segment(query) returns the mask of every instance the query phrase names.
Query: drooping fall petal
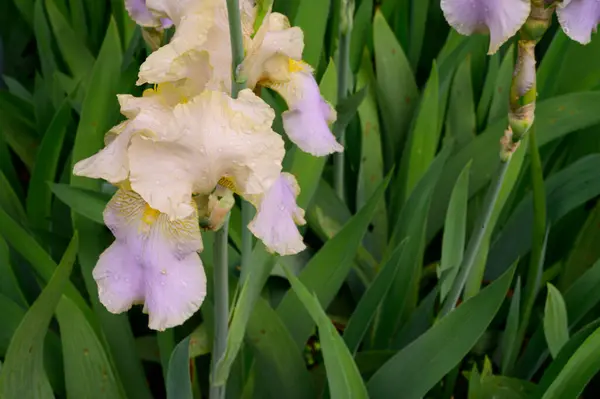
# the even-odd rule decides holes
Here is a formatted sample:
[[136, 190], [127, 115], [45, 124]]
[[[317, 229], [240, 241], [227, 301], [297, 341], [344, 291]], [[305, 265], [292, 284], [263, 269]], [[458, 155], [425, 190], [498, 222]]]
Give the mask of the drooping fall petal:
[[119, 190], [111, 200], [104, 212], [105, 222], [117, 239], [101, 256], [93, 272], [93, 276], [97, 283], [100, 300], [108, 310], [114, 313], [124, 312], [134, 304], [143, 303], [145, 311], [149, 314], [149, 328], [162, 330], [181, 324], [197, 311], [206, 294], [206, 279], [202, 264], [197, 252], [203, 249], [195, 212], [187, 218], [176, 221], [169, 220], [168, 216], [153, 209], [135, 192], [127, 190]]
[[558, 19], [566, 35], [572, 39], [582, 44], [586, 44], [590, 42], [592, 33], [597, 31], [598, 24], [600, 23], [600, 2], [596, 0], [565, 0], [557, 6], [557, 13]]
[[504, 42], [514, 35], [523, 25], [530, 13], [530, 0], [441, 0], [441, 7], [448, 22], [455, 30], [464, 35], [470, 35], [474, 33], [490, 33], [490, 42], [489, 53], [491, 54], [496, 52]]

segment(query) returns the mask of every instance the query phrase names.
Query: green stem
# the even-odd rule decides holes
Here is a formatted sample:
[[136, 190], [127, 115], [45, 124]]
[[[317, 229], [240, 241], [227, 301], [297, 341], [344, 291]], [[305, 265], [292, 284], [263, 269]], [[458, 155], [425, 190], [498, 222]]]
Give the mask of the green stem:
[[[214, 373], [219, 359], [224, 355], [227, 341], [229, 314], [229, 293], [228, 270], [228, 237], [229, 215], [228, 215], [222, 228], [215, 233], [215, 238], [213, 250], [213, 281], [214, 303], [214, 313], [215, 323], [212, 356], [212, 372]], [[225, 385], [221, 386], [216, 386], [211, 381], [210, 395], [210, 399], [221, 399], [225, 397]]]
[[241, 210], [242, 227], [241, 234], [241, 267], [240, 286], [242, 285], [250, 271], [250, 261], [253, 248], [253, 236], [247, 227], [254, 216], [255, 211], [254, 210], [253, 205], [246, 201], [242, 201]]
[[[217, 363], [225, 353], [227, 342], [229, 315], [229, 292], [228, 269], [228, 237], [229, 215], [227, 215], [222, 228], [216, 232], [213, 252], [214, 282], [213, 286], [214, 298], [214, 316], [215, 320], [214, 339], [212, 354], [212, 372], [215, 372]], [[227, 6], [231, 45], [232, 57], [232, 77], [231, 94], [232, 98], [237, 98], [238, 94], [245, 86], [243, 82], [239, 82], [237, 72], [244, 58], [244, 51], [240, 10], [238, 0], [227, 0]], [[211, 381], [210, 394], [210, 399], [224, 399], [226, 385], [216, 386]], [[242, 226], [242, 232], [246, 226]]]
[[[337, 87], [337, 106], [347, 97], [348, 89], [348, 78], [351, 28], [352, 24], [348, 22], [347, 10], [341, 10], [341, 18], [339, 36], [339, 55], [337, 67], [338, 76]], [[339, 152], [334, 155], [334, 185], [336, 193], [340, 199], [344, 200], [344, 152]], [[345, 129], [335, 132], [341, 145], [345, 146]], [[344, 7], [344, 1], [341, 6]]]
[[468, 244], [464, 259], [460, 267], [459, 272], [446, 299], [440, 312], [440, 318], [445, 316], [453, 310], [463, 290], [469, 275], [471, 272], [484, 237], [491, 217], [510, 162], [510, 159], [501, 162], [496, 174], [495, 178], [491, 183], [486, 195], [480, 215]]
[[232, 56], [232, 83], [231, 94], [233, 98], [237, 98], [238, 93], [246, 86], [243, 82], [239, 82], [237, 74], [239, 65], [243, 62], [244, 56], [242, 29], [238, 0], [227, 0], [227, 6]]

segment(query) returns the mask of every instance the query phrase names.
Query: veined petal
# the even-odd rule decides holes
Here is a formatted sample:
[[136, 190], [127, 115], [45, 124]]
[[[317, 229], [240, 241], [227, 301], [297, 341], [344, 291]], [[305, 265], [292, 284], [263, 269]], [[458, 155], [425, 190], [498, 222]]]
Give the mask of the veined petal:
[[304, 70], [290, 73], [290, 82], [268, 85], [279, 93], [287, 102], [289, 110], [283, 113], [283, 124], [287, 135], [300, 149], [316, 156], [323, 156], [335, 152], [340, 152], [344, 149], [336, 140], [329, 127], [336, 118], [335, 110], [322, 98], [317, 84], [311, 73]]
[[128, 149], [133, 136], [140, 135], [152, 137], [167, 138], [172, 131], [169, 127], [172, 117], [172, 108], [174, 89], [166, 87], [159, 93], [152, 91], [146, 91], [144, 97], [136, 97], [129, 95], [117, 95], [121, 106], [121, 111], [128, 119], [110, 130], [105, 137], [106, 147], [91, 157], [80, 161], [74, 165], [74, 175], [83, 176], [93, 178], [102, 178], [114, 184], [127, 179], [130, 171], [128, 155]]
[[249, 89], [244, 89], [235, 100], [222, 92], [206, 91], [186, 103], [177, 105], [173, 112], [172, 133], [168, 139], [134, 137], [129, 148], [130, 179], [132, 188], [137, 192], [153, 207], [175, 218], [185, 217], [193, 211], [188, 202], [192, 193], [210, 194], [223, 176], [233, 180], [239, 192], [245, 194], [261, 194], [271, 186], [280, 173], [284, 150], [283, 139], [271, 129], [275, 112]]
[[282, 255], [297, 254], [306, 248], [296, 224], [305, 225], [304, 212], [296, 203], [296, 198], [301, 191], [294, 176], [288, 173], [282, 173], [269, 190], [256, 202], [258, 211], [255, 217], [250, 223], [248, 227], [253, 234], [264, 242], [269, 249]]
[[146, 0], [125, 0], [125, 7], [129, 14], [132, 19], [139, 25], [149, 27], [157, 27], [161, 26], [160, 19], [151, 12], [146, 5]]
[[441, 7], [449, 24], [460, 33], [464, 35], [470, 35], [474, 33], [490, 33], [490, 43], [489, 54], [495, 53], [503, 43], [515, 34], [525, 22], [530, 12], [530, 0], [441, 0]]
[[[161, 7], [168, 15], [172, 14], [177, 28], [176, 32], [171, 42], [151, 54], [141, 66], [137, 84], [150, 83], [177, 82], [183, 82], [186, 86], [194, 88], [194, 94], [198, 94], [206, 88], [229, 92], [231, 88], [231, 47], [226, 2], [218, 0], [186, 1], [187, 5], [179, 6], [172, 4], [175, 0], [152, 0], [152, 4], [157, 7]], [[255, 13], [254, 8], [249, 1], [242, 1], [240, 5], [242, 26], [244, 32], [248, 37], [252, 32], [252, 25]]]
[[249, 40], [247, 55], [241, 67], [241, 75], [247, 79], [247, 86], [253, 88], [260, 79], [278, 80], [289, 80], [288, 63], [289, 58], [296, 60], [301, 60], [304, 44], [302, 30], [297, 27], [291, 27], [286, 16], [278, 13], [270, 13], [265, 18], [261, 26], [253, 39]]
[[144, 307], [150, 317], [149, 326], [154, 329], [161, 330], [181, 324], [198, 309], [206, 294], [206, 279], [200, 259], [196, 251], [203, 249], [195, 211], [189, 218], [171, 222], [167, 216], [149, 207], [138, 194], [132, 191], [119, 190], [108, 204], [104, 214], [106, 224], [114, 233], [116, 240], [101, 256], [93, 274], [98, 284], [100, 300], [113, 314], [128, 310], [134, 303], [145, 303]]
[[586, 44], [590, 42], [592, 33], [597, 31], [597, 27], [600, 22], [600, 3], [596, 0], [565, 0], [557, 7], [557, 16], [565, 34], [574, 40], [582, 44]]

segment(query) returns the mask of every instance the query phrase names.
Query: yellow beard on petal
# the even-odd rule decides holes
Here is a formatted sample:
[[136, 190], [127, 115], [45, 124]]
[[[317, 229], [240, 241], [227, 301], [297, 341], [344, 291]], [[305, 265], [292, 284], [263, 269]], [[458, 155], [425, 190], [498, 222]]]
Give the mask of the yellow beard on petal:
[[160, 215], [160, 211], [157, 210], [151, 207], [147, 204], [146, 203], [144, 211], [141, 218], [142, 222], [149, 226], [155, 223]]
[[232, 177], [228, 177], [226, 176], [219, 179], [218, 184], [228, 189], [237, 194], [238, 194], [237, 190], [236, 189], [235, 183]]

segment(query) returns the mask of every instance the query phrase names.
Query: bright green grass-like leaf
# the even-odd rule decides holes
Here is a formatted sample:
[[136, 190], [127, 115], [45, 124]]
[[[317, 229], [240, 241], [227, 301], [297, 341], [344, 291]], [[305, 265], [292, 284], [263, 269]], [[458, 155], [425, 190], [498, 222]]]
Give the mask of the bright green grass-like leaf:
[[2, 172], [8, 181], [12, 189], [19, 199], [24, 198], [23, 191], [20, 180], [17, 175], [16, 171], [11, 158], [9, 149], [4, 139], [3, 135], [0, 135], [0, 172]]
[[600, 350], [600, 327], [590, 335], [574, 353], [554, 381], [543, 394], [542, 399], [555, 399], [578, 398], [585, 387], [592, 378], [600, 369], [600, 357], [597, 355]]
[[267, 392], [272, 397], [283, 397], [293, 399], [303, 399], [316, 397], [315, 388], [305, 364], [300, 347], [296, 343], [280, 317], [263, 298], [258, 298], [255, 304], [253, 314], [248, 323], [246, 341], [252, 349], [255, 358], [254, 375], [254, 384], [255, 394], [251, 397], [266, 397], [257, 394], [257, 392]]
[[229, 374], [234, 361], [240, 349], [244, 336], [247, 324], [253, 311], [253, 307], [278, 257], [273, 256], [267, 252], [263, 244], [259, 243], [256, 247], [251, 256], [250, 262], [253, 266], [252, 270], [243, 283], [241, 291], [235, 307], [233, 317], [230, 326], [227, 342], [226, 350], [223, 356], [219, 361], [213, 378], [216, 383], [221, 385], [225, 383]]
[[[488, 183], [492, 174], [499, 164], [498, 149], [499, 141], [506, 126], [505, 120], [500, 120], [489, 127], [468, 145], [450, 159], [445, 169], [435, 193], [428, 225], [428, 242], [442, 226], [447, 208], [447, 200], [454, 186], [454, 182], [466, 164], [472, 159], [472, 172], [470, 178], [469, 196], [475, 194]], [[596, 112], [600, 104], [600, 92], [583, 92], [556, 97], [538, 103], [536, 109], [536, 127], [538, 143], [540, 147], [552, 141], [583, 128], [600, 123], [600, 113]]]
[[14, 219], [24, 226], [27, 226], [27, 217], [20, 201], [7, 178], [0, 169], [0, 207], [4, 210]]
[[584, 225], [581, 229], [576, 240], [571, 249], [569, 255], [564, 264], [559, 281], [559, 288], [564, 291], [571, 286], [573, 282], [587, 271], [596, 259], [600, 258], [600, 203], [597, 203], [595, 207], [589, 215]]
[[373, 4], [374, 0], [365, 0], [360, 2], [355, 14], [352, 29], [350, 47], [350, 64], [352, 71], [356, 73], [360, 67], [364, 49], [366, 43], [368, 43], [370, 38], [368, 36], [373, 34], [372, 24], [373, 14]]
[[500, 68], [500, 53], [496, 53], [488, 59], [488, 67], [483, 86], [482, 93], [477, 106], [477, 129], [479, 130], [485, 127], [490, 107], [494, 93], [495, 84]]
[[[39, 142], [33, 123], [33, 115], [27, 117], [28, 113], [23, 113], [21, 108], [16, 113], [13, 106], [6, 106], [14, 101], [22, 101], [9, 93], [0, 91], [0, 97], [4, 99], [0, 103], [0, 128], [5, 142], [10, 147], [30, 171], [33, 167]], [[12, 98], [3, 98], [8, 96]]]
[[374, 18], [373, 27], [375, 59], [377, 74], [377, 90], [384, 128], [383, 140], [384, 144], [386, 167], [390, 167], [398, 160], [408, 130], [418, 95], [418, 89], [409, 63], [402, 48], [393, 33], [381, 12], [377, 11]]
[[455, 151], [459, 150], [475, 138], [476, 126], [476, 120], [471, 73], [471, 58], [469, 55], [459, 66], [453, 80], [449, 96], [448, 108], [446, 120], [446, 135], [452, 138], [455, 143]]
[[[565, 292], [564, 297], [566, 307], [569, 320], [569, 327], [572, 331], [584, 318], [600, 301], [600, 296], [596, 295], [600, 287], [600, 261], [597, 261], [594, 266], [583, 275]], [[528, 378], [532, 378], [533, 374], [539, 369], [549, 355], [543, 329], [541, 325], [535, 332], [529, 341], [525, 351], [518, 363], [514, 374], [521, 377]]]
[[389, 347], [402, 323], [416, 306], [423, 256], [425, 246], [424, 235], [427, 217], [431, 200], [431, 195], [451, 151], [451, 145], [447, 145], [436, 158], [426, 173], [417, 185], [411, 196], [403, 207], [397, 220], [388, 246], [386, 260], [394, 248], [406, 238], [410, 239], [403, 253], [401, 264], [402, 270], [398, 272], [392, 287], [382, 304], [375, 336], [374, 345], [376, 349], [384, 349]]
[[512, 268], [499, 279], [483, 290], [477, 295], [462, 304], [383, 365], [368, 382], [367, 386], [370, 397], [374, 399], [394, 397], [398, 392], [402, 392], [402, 398], [421, 398], [447, 373], [456, 366], [475, 344], [485, 331], [503, 302], [513, 276], [514, 268]]
[[[379, 123], [375, 90], [376, 84], [369, 53], [365, 51], [362, 64], [357, 79], [357, 87], [368, 91], [368, 95], [358, 108], [358, 113], [361, 125], [361, 145], [360, 168], [358, 172], [358, 178], [356, 198], [356, 206], [358, 210], [365, 205], [383, 179], [384, 169], [381, 134]], [[373, 219], [370, 240], [365, 240], [366, 245], [376, 257], [380, 257], [385, 249], [388, 235], [388, 221], [385, 203], [383, 201], [378, 207]]]
[[156, 336], [156, 340], [159, 351], [159, 356], [163, 374], [163, 378], [167, 379], [168, 370], [170, 357], [175, 347], [175, 333], [174, 329], [168, 329], [164, 331], [158, 331]]
[[2, 78], [8, 88], [9, 92], [17, 97], [22, 100], [28, 102], [32, 102], [33, 100], [32, 94], [17, 80], [9, 76], [3, 75]]
[[43, 137], [36, 159], [36, 163], [30, 179], [27, 199], [26, 203], [27, 213], [32, 226], [39, 229], [46, 229], [50, 222], [52, 199], [52, 194], [49, 183], [53, 182], [57, 173], [59, 159], [61, 152], [67, 127], [71, 119], [71, 108], [67, 100], [65, 100], [54, 116]]
[[535, 390], [535, 385], [527, 381], [501, 376], [495, 376], [492, 372], [492, 366], [490, 360], [486, 357], [484, 363], [483, 371], [480, 375], [477, 371], [477, 365], [470, 374], [468, 399], [488, 398], [501, 399], [529, 399]]
[[74, 187], [66, 184], [60, 184], [56, 183], [51, 185], [51, 190], [60, 200], [71, 208], [75, 212], [99, 224], [104, 224], [103, 217], [103, 212], [110, 198], [110, 197], [99, 192], [81, 188]]
[[[336, 295], [348, 274], [357, 249], [382, 198], [389, 181], [389, 177], [382, 182], [366, 205], [351, 219], [347, 223], [342, 230], [325, 244], [309, 262], [298, 277], [306, 287], [317, 295], [323, 307], [327, 307]], [[309, 314], [306, 312], [295, 293], [288, 291], [277, 308], [277, 312], [284, 324], [289, 330], [297, 346], [301, 348], [309, 336], [314, 325]]]
[[0, 276], [3, 276], [0, 280], [0, 294], [4, 295], [20, 306], [26, 307], [27, 303], [20, 288], [11, 265], [10, 258], [9, 248], [5, 240], [0, 235]]
[[356, 353], [363, 338], [376, 314], [377, 308], [382, 300], [384, 299], [394, 280], [400, 266], [405, 243], [403, 242], [397, 247], [388, 260], [383, 266], [371, 284], [363, 295], [352, 314], [348, 322], [344, 331], [344, 340], [349, 349], [352, 353]]
[[53, 397], [52, 389], [43, 367], [43, 348], [44, 338], [56, 306], [60, 300], [64, 289], [67, 284], [75, 260], [78, 244], [77, 234], [71, 241], [59, 265], [48, 284], [22, 320], [10, 343], [0, 377], [0, 397], [9, 398], [25, 397], [38, 398]]
[[501, 370], [503, 375], [507, 374], [507, 371], [513, 367], [514, 360], [518, 354], [516, 351], [515, 342], [519, 326], [520, 316], [521, 292], [521, 279], [519, 275], [516, 281], [514, 292], [510, 303], [505, 330], [504, 330], [501, 343], [502, 358], [501, 363]]
[[[600, 194], [600, 182], [597, 178], [597, 171], [600, 166], [600, 155], [591, 155], [581, 159], [559, 172], [549, 177], [545, 183], [547, 210], [547, 224], [554, 224], [571, 210]], [[523, 198], [492, 245], [486, 268], [486, 278], [493, 278], [501, 273], [513, 262], [519, 257], [524, 255], [531, 249], [531, 232], [534, 215], [532, 209], [532, 197], [531, 193]]]
[[[126, 315], [112, 315], [99, 303], [96, 283], [92, 277], [92, 270], [104, 248], [102, 241], [98, 239], [104, 232], [104, 228], [92, 221], [74, 212], [72, 216], [75, 228], [81, 233], [81, 243], [78, 256], [87, 290], [95, 312], [99, 317], [116, 369], [121, 380], [127, 382], [124, 387], [129, 398], [147, 398], [151, 396], [145, 378], [141, 364], [135, 352], [135, 341]], [[104, 134], [108, 129], [117, 111], [118, 104], [115, 98], [120, 82], [122, 55], [120, 40], [115, 22], [111, 19], [98, 57], [92, 69], [76, 135], [72, 158], [76, 162], [92, 155], [102, 147]], [[71, 187], [99, 191], [100, 181], [81, 177], [71, 176]]]
[[430, 2], [430, 0], [413, 0], [410, 9], [410, 20], [408, 49], [408, 58], [412, 67], [412, 69], [416, 71], [418, 66], [426, 30], [426, 24]]
[[400, 189], [402, 193], [403, 202], [409, 197], [417, 183], [425, 173], [435, 156], [439, 143], [440, 131], [438, 123], [439, 99], [439, 91], [438, 70], [434, 62], [431, 74], [422, 97], [414, 126], [408, 138], [402, 157], [401, 167], [399, 173], [399, 181], [395, 182], [402, 187], [396, 189]]
[[[44, 282], [48, 283], [53, 275], [56, 265], [48, 253], [20, 226], [0, 208], [0, 235], [2, 235], [8, 244], [26, 260], [30, 263], [35, 272]], [[89, 320], [93, 317], [90, 310], [85, 301], [77, 289], [69, 282], [65, 290], [65, 294], [71, 297], [86, 314]]]
[[48, 16], [56, 41], [61, 53], [73, 76], [77, 81], [85, 82], [87, 77], [94, 65], [94, 57], [86, 47], [82, 39], [72, 28], [69, 23], [56, 5], [56, 0], [45, 0]]
[[56, 60], [52, 48], [52, 36], [47, 18], [46, 16], [44, 4], [45, 0], [36, 0], [34, 8], [34, 30], [41, 66], [42, 74], [45, 79], [52, 79], [57, 67], [56, 64]]
[[563, 298], [560, 292], [552, 284], [548, 283], [547, 286], [548, 291], [544, 313], [544, 331], [547, 343], [553, 358], [556, 358], [561, 349], [569, 339], [569, 334], [567, 312], [566, 306]]
[[442, 246], [442, 252], [440, 265], [438, 271], [438, 277], [439, 279], [446, 270], [449, 274], [441, 283], [440, 300], [443, 301], [451, 288], [463, 258], [465, 246], [466, 229], [470, 164], [469, 162], [465, 167], [459, 176], [451, 195], [448, 210], [446, 217]]
[[317, 68], [322, 55], [323, 47], [325, 40], [325, 34], [330, 7], [330, 0], [302, 0], [299, 4], [294, 20], [293, 18], [294, 25], [300, 27], [304, 33], [304, 41], [305, 45], [303, 55], [303, 59], [314, 68]]
[[565, 343], [558, 355], [546, 369], [539, 383], [535, 397], [539, 399], [542, 395], [555, 380], [558, 375], [576, 351], [590, 335], [596, 331], [600, 326], [600, 319], [596, 319], [585, 326], [571, 337], [568, 342]]
[[0, 313], [2, 316], [2, 326], [0, 329], [0, 357], [5, 357], [8, 348], [13, 335], [17, 329], [26, 312], [24, 308], [23, 308], [12, 299], [7, 296], [2, 292], [0, 292]]
[[64, 295], [57, 306], [56, 313], [60, 328], [65, 368], [66, 391], [70, 398], [121, 398], [125, 397], [120, 388], [111, 365], [100, 340], [93, 328], [89, 324], [84, 315], [74, 302]]
[[509, 95], [514, 67], [514, 47], [512, 44], [507, 51], [500, 65], [499, 71], [493, 89], [493, 93], [488, 118], [488, 124], [494, 123], [499, 119], [505, 120], [508, 114], [509, 106], [508, 95]]
[[189, 369], [189, 355], [190, 337], [187, 337], [180, 342], [179, 342], [173, 351], [170, 358], [166, 381], [167, 395], [167, 399], [189, 399], [193, 398]]
[[290, 281], [292, 288], [318, 327], [329, 385], [330, 394], [331, 398], [367, 398], [368, 396], [364, 383], [350, 352], [331, 321], [321, 306], [319, 299], [316, 295], [312, 295], [299, 279], [292, 274], [285, 268], [288, 279]]

